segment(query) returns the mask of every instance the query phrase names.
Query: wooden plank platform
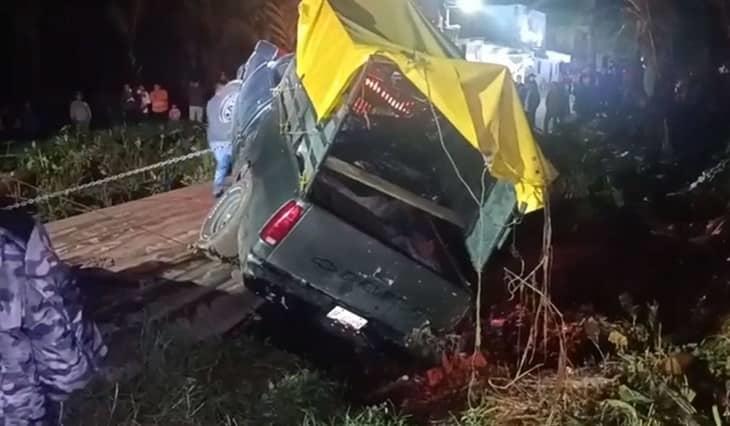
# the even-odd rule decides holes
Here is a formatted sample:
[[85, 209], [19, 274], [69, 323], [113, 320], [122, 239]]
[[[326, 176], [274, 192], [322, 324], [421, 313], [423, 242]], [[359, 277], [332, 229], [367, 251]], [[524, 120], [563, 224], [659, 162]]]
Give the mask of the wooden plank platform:
[[63, 259], [72, 264], [101, 265], [110, 270], [119, 271], [151, 261], [170, 261], [186, 251], [188, 246], [195, 242], [202, 222], [213, 203], [209, 185], [199, 185], [176, 190], [104, 209], [94, 211], [47, 224], [56, 250]]
[[213, 203], [209, 185], [197, 185], [87, 213], [47, 224], [56, 252], [70, 265], [79, 267], [85, 292], [89, 295], [97, 318], [123, 328], [145, 321], [172, 318], [179, 319], [197, 339], [220, 333], [240, 322], [258, 306], [258, 298], [246, 291], [237, 268], [207, 259], [193, 250], [192, 245], [196, 242], [201, 224]]

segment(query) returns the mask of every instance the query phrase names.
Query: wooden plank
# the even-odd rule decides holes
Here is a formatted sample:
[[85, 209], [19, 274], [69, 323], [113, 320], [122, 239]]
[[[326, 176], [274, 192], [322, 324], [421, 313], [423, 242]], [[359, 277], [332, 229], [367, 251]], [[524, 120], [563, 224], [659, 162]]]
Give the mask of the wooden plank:
[[[85, 289], [93, 296], [89, 310], [94, 317], [115, 329], [124, 329], [141, 325], [142, 321], [168, 320], [181, 321], [186, 324], [191, 337], [200, 338], [224, 332], [250, 316], [261, 301], [245, 289], [240, 273], [230, 265], [214, 262], [190, 250], [190, 246], [197, 240], [199, 229], [214, 202], [209, 185], [198, 185], [95, 211], [46, 224], [59, 256], [69, 264], [95, 267], [82, 273], [86, 285]], [[97, 262], [101, 259], [108, 259], [109, 263]]]
[[328, 157], [325, 161], [324, 165], [329, 169], [343, 175], [401, 201], [411, 206], [426, 212], [434, 216], [454, 224], [465, 229], [465, 225], [458, 214], [454, 211], [423, 198], [401, 187], [334, 157]]
[[148, 304], [148, 308], [151, 319], [156, 320], [165, 317], [171, 313], [195, 302], [222, 287], [225, 288], [242, 282], [241, 277], [237, 277], [230, 267], [221, 266], [221, 268], [212, 268], [196, 281], [201, 282], [205, 282], [206, 285], [202, 285], [192, 288], [188, 288], [184, 290], [160, 299]]
[[51, 223], [46, 225], [58, 254], [69, 263], [77, 264], [102, 263], [111, 271], [120, 271], [140, 265], [146, 262], [168, 260], [185, 251], [197, 240], [199, 227], [213, 203], [209, 185], [197, 185], [107, 208], [94, 211]]

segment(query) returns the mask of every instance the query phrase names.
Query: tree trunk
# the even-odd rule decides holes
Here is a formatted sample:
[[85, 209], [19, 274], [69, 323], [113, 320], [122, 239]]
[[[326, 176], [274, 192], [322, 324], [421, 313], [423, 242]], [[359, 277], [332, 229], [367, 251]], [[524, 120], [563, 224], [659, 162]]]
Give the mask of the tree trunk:
[[261, 37], [290, 52], [294, 50], [296, 45], [296, 36], [298, 13], [298, 0], [268, 0], [259, 13], [258, 20], [263, 25]]

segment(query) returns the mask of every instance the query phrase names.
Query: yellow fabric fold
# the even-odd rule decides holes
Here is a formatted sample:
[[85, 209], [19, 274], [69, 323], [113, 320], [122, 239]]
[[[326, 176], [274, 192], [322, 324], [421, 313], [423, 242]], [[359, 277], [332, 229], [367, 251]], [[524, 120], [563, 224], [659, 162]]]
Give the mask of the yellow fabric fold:
[[409, 0], [302, 0], [300, 6], [297, 53], [297, 72], [320, 120], [331, 114], [359, 69], [374, 55], [386, 57], [421, 91], [470, 144], [482, 152], [490, 166], [490, 175], [514, 183], [518, 203], [525, 213], [543, 208], [546, 187], [558, 174], [543, 155], [533, 136], [508, 69], [500, 65], [470, 62], [457, 58], [439, 33]]

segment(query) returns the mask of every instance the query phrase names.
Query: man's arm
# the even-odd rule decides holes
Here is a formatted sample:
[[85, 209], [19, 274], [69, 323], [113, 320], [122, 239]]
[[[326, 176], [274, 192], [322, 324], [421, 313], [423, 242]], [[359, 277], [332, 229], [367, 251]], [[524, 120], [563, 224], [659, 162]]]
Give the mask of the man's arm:
[[25, 259], [25, 270], [27, 281], [25, 314], [23, 328], [30, 338], [40, 380], [48, 389], [53, 397], [60, 400], [72, 392], [82, 388], [89, 382], [99, 362], [106, 354], [107, 350], [102, 341], [100, 332], [95, 325], [84, 317], [77, 287], [69, 269], [61, 261], [52, 248], [49, 237], [42, 224], [37, 223], [27, 243]]

